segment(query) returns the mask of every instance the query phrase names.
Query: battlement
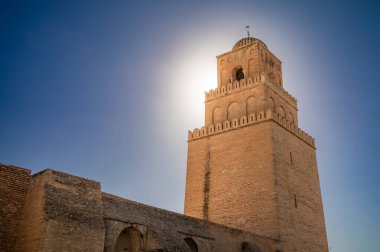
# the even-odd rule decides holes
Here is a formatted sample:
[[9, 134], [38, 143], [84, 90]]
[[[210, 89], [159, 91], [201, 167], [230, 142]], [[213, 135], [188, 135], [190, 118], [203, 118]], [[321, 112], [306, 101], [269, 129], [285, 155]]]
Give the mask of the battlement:
[[270, 88], [276, 93], [278, 93], [286, 99], [293, 107], [297, 107], [297, 100], [291, 95], [282, 87], [271, 82], [267, 77], [265, 73], [260, 74], [262, 75], [253, 78], [251, 77], [230, 83], [226, 86], [209, 90], [209, 92], [205, 92], [205, 101], [207, 102], [211, 100], [216, 99], [223, 96], [236, 93], [246, 89], [252, 88], [262, 84], [266, 84]]
[[227, 120], [222, 123], [219, 123], [215, 125], [205, 126], [199, 129], [197, 128], [192, 131], [188, 131], [188, 141], [191, 141], [214, 135], [230, 131], [236, 129], [253, 125], [261, 122], [270, 120], [274, 121], [284, 128], [314, 148], [315, 148], [315, 139], [301, 129], [291, 123], [279, 114], [269, 109], [265, 111], [261, 111], [257, 113], [252, 113], [248, 115], [243, 116], [239, 119]]

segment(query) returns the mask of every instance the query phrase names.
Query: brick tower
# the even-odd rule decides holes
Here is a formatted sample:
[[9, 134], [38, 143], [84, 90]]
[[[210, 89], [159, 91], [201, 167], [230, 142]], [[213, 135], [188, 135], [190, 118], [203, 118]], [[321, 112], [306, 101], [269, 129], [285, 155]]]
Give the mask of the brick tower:
[[204, 219], [279, 240], [281, 245], [280, 251], [298, 251], [319, 252], [328, 251], [314, 139], [298, 127], [297, 102], [283, 87], [281, 62], [261, 40], [249, 36], [238, 41], [229, 52], [217, 56], [218, 88], [205, 93], [205, 127], [189, 132], [185, 204], [185, 214], [191, 216]]

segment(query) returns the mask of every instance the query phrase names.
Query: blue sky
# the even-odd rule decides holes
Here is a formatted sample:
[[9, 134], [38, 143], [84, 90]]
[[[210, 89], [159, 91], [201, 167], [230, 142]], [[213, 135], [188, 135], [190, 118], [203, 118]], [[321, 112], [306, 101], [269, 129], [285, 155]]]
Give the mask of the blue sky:
[[261, 39], [283, 62], [284, 87], [299, 100], [299, 126], [316, 138], [317, 154], [330, 251], [380, 251], [380, 170], [380, 153], [378, 145], [380, 141], [380, 63], [380, 3], [374, 1], [141, 1], [0, 1], [0, 162], [30, 168], [34, 173], [48, 167], [100, 181], [104, 191], [163, 208], [179, 212], [183, 211], [187, 146], [187, 130], [202, 126], [204, 115], [203, 92], [216, 87], [216, 56], [231, 49], [234, 43], [245, 35], [245, 25], [251, 25], [253, 35]]

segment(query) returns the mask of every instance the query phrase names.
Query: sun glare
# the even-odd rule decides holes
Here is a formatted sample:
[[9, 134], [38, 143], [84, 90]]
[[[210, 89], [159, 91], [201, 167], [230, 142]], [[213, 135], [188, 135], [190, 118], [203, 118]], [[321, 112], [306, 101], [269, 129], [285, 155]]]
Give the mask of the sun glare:
[[165, 76], [165, 83], [161, 84], [166, 86], [164, 90], [170, 91], [161, 94], [166, 97], [164, 104], [159, 106], [164, 106], [165, 111], [169, 110], [181, 116], [182, 120], [175, 123], [184, 123], [188, 129], [204, 126], [204, 111], [205, 91], [208, 91], [217, 87], [217, 77], [215, 53], [204, 47], [203, 50], [176, 50], [179, 54], [175, 55], [168, 61], [168, 65], [164, 66], [160, 71], [159, 76]]

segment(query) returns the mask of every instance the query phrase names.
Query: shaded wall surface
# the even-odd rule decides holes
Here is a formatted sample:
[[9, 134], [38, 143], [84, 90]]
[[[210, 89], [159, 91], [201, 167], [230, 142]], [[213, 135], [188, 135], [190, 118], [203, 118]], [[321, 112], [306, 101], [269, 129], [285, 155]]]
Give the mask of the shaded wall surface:
[[124, 229], [132, 226], [140, 230], [143, 237], [146, 251], [192, 251], [186, 241], [188, 238], [196, 242], [199, 251], [276, 251], [277, 241], [240, 230], [172, 212], [156, 208], [103, 193], [104, 214], [106, 227], [105, 251], [112, 251], [118, 234]]
[[0, 164], [0, 251], [15, 251], [14, 249], [20, 229], [27, 191], [30, 179], [30, 175], [31, 171], [29, 170], [17, 167]]
[[101, 198], [100, 183], [49, 169], [38, 173], [32, 176], [26, 200], [21, 231], [18, 237], [18, 242], [16, 245], [16, 251], [103, 251], [104, 231], [103, 212]]
[[289, 134], [287, 130], [277, 124], [273, 124], [273, 147], [274, 171], [276, 175], [276, 192], [279, 209], [278, 221], [279, 223], [279, 230], [282, 242], [282, 248], [287, 251], [328, 251], [326, 230], [323, 209], [315, 149], [310, 145], [300, 139], [293, 134]]
[[[101, 192], [100, 183], [50, 169], [42, 171], [31, 176], [29, 170], [13, 166], [1, 165], [0, 182], [1, 225], [0, 234], [0, 250], [5, 252], [16, 251], [115, 251], [119, 248], [123, 251], [246, 251], [262, 252], [269, 251], [275, 252], [278, 247], [278, 241], [251, 233], [146, 205]], [[136, 236], [133, 239], [127, 235], [132, 233]]]

